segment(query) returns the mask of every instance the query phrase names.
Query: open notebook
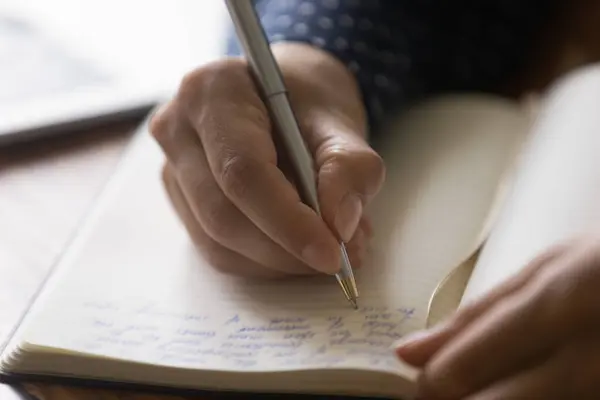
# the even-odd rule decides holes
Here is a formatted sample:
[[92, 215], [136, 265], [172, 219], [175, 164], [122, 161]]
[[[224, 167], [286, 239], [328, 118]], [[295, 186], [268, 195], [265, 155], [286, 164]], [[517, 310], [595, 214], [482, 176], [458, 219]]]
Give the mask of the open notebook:
[[[170, 207], [158, 177], [163, 156], [150, 137], [141, 131], [93, 214], [38, 295], [0, 355], [0, 370], [5, 380], [60, 378], [88, 384], [114, 384], [190, 390], [326, 394], [412, 398], [417, 372], [395, 359], [389, 346], [404, 335], [427, 325], [432, 296], [442, 281], [484, 246], [462, 300], [473, 299], [518, 269], [544, 247], [599, 221], [600, 179], [600, 158], [596, 154], [600, 144], [600, 118], [595, 108], [600, 98], [600, 74], [573, 77], [554, 92], [533, 129], [533, 140], [524, 147], [531, 122], [527, 112], [517, 105], [496, 99], [473, 96], [440, 99], [416, 109], [389, 127], [396, 132], [383, 147], [388, 166], [388, 183], [371, 210], [376, 234], [370, 262], [356, 274], [361, 295], [359, 311], [349, 307], [333, 277], [326, 276], [286, 281], [247, 281], [217, 273], [198, 255]], [[466, 282], [459, 282], [449, 292], [459, 294], [443, 306], [459, 300]]]

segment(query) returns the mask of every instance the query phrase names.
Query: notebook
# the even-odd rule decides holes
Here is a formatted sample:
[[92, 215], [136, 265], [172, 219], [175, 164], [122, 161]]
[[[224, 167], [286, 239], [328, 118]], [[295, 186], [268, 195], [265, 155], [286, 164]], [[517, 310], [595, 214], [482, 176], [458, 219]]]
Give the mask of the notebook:
[[170, 205], [160, 182], [161, 151], [143, 128], [138, 135], [96, 207], [6, 343], [0, 357], [0, 373], [6, 382], [53, 380], [66, 383], [194, 393], [247, 393], [409, 399], [415, 397], [415, 380], [420, 372], [395, 359], [390, 346], [408, 333], [436, 322], [430, 319], [435, 296], [459, 267], [475, 259], [469, 278], [455, 283], [443, 297], [448, 313], [479, 296], [515, 272], [542, 249], [599, 221], [600, 189], [600, 159], [595, 152], [600, 145], [600, 117], [595, 109], [600, 99], [600, 72], [596, 70], [570, 78], [552, 92], [534, 123], [522, 105], [491, 97], [468, 95], [442, 97], [417, 106], [389, 125], [387, 139], [378, 144], [389, 168], [386, 185], [369, 211], [376, 232], [367, 264], [355, 272], [360, 294], [358, 311], [346, 302], [334, 278], [326, 275], [277, 281], [248, 280], [219, 273], [196, 251]]

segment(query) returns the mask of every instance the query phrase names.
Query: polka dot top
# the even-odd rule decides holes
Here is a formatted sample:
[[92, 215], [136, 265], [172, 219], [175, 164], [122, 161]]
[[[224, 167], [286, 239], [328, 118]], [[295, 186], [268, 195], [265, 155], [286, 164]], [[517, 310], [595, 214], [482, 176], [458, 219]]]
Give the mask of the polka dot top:
[[[516, 73], [532, 46], [534, 35], [548, 16], [554, 2], [550, 0], [274, 0], [253, 0], [271, 44], [282, 40], [308, 43], [326, 50], [343, 62], [358, 79], [371, 126], [375, 127], [392, 112], [426, 96], [447, 91], [495, 91]], [[228, 52], [239, 53], [239, 47], [234, 37]]]

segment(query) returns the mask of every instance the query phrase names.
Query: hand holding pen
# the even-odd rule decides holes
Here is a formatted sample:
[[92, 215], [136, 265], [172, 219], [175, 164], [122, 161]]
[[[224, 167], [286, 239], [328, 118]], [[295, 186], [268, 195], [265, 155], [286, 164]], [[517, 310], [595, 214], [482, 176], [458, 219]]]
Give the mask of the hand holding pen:
[[223, 59], [203, 66], [184, 77], [177, 95], [155, 115], [151, 124], [151, 131], [165, 154], [164, 181], [173, 205], [195, 243], [215, 267], [234, 274], [249, 276], [273, 277], [340, 272], [342, 259], [339, 243], [344, 241], [353, 269], [361, 266], [371, 231], [362, 211], [380, 189], [384, 176], [383, 162], [365, 140], [365, 111], [359, 91], [351, 73], [333, 57], [309, 45], [283, 43], [271, 46], [287, 87], [300, 131], [315, 164], [316, 189], [321, 215], [303, 202], [294, 183], [287, 154], [273, 138], [273, 123], [244, 58]]

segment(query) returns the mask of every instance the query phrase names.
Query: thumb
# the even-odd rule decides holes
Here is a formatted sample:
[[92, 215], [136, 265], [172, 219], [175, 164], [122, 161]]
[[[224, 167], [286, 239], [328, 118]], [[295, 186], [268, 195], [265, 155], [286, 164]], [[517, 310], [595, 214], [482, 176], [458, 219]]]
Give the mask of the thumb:
[[315, 159], [318, 170], [318, 193], [323, 218], [340, 240], [347, 242], [351, 240], [359, 224], [365, 207], [381, 189], [385, 176], [385, 167], [382, 159], [369, 145], [361, 132], [357, 131], [354, 127], [333, 116], [329, 116], [315, 122], [313, 126], [313, 133], [318, 139], [319, 144], [315, 149]]

